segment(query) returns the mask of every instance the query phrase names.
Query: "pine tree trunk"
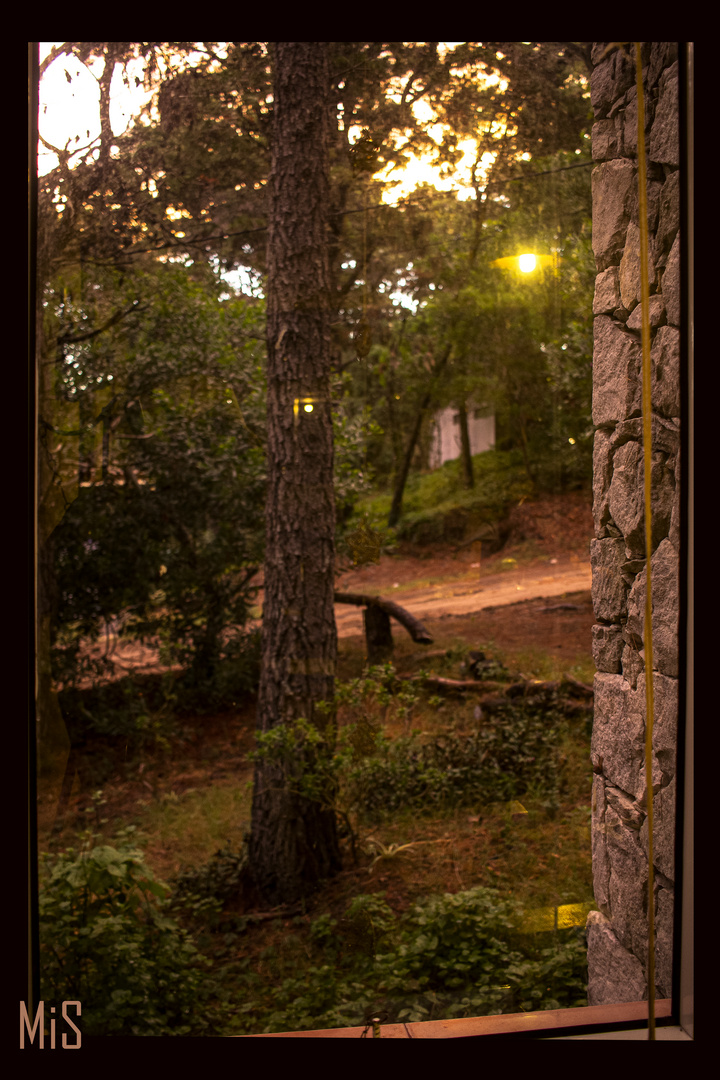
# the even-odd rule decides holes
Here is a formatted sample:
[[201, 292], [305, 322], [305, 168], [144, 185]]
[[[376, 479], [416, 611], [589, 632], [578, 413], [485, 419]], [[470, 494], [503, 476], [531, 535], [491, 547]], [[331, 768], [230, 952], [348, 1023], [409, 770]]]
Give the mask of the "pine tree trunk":
[[463, 399], [459, 404], [459, 424], [461, 439], [461, 453], [463, 477], [463, 484], [464, 488], [469, 490], [474, 488], [474, 479], [472, 458], [469, 434], [467, 410], [465, 401]]
[[432, 399], [436, 383], [450, 355], [451, 350], [449, 346], [434, 368], [429, 388], [426, 392], [421, 402], [414, 427], [409, 441], [401, 470], [396, 482], [388, 520], [388, 528], [394, 528], [400, 517], [404, 490], [409, 474], [413, 456], [420, 433], [425, 413]]
[[[337, 642], [333, 603], [335, 522], [330, 381], [331, 354], [326, 223], [328, 200], [327, 158], [329, 73], [325, 43], [273, 43], [274, 113], [268, 243], [267, 326], [267, 384], [268, 474], [262, 664], [258, 703], [258, 730], [265, 732], [303, 717], [333, 736], [334, 724], [315, 707], [333, 695]], [[282, 760], [259, 760], [256, 766], [249, 854], [250, 875], [263, 900], [272, 904], [295, 902], [341, 867], [332, 799], [312, 799], [298, 791], [303, 772], [313, 765], [310, 751], [300, 751]]]

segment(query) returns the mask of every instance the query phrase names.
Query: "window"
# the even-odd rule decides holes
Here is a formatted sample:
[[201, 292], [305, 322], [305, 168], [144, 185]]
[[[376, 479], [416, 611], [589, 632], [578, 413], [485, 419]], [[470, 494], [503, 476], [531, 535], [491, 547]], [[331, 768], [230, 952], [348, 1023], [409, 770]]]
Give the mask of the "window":
[[[675, 970], [675, 990], [672, 1003], [659, 1003], [657, 1017], [674, 1021], [677, 1027], [693, 1035], [692, 998], [692, 786], [693, 730], [692, 686], [693, 644], [691, 635], [693, 572], [692, 547], [693, 496], [692, 489], [692, 416], [693, 361], [690, 334], [686, 331], [688, 365], [686, 389], [688, 397], [683, 436], [686, 448], [688, 517], [686, 534], [685, 685], [685, 777], [682, 844], [683, 863], [681, 917], [676, 923], [676, 953], [680, 961]], [[563, 1038], [584, 1037], [587, 1033], [577, 1029], [588, 1027], [589, 1035], [601, 1028], [617, 1034], [619, 1025], [628, 1024], [630, 1030], [641, 1030], [645, 1018], [636, 1006], [603, 1006], [555, 1014], [541, 1013], [530, 1016], [506, 1016], [402, 1025], [382, 1033], [383, 1037], [466, 1038], [526, 1034], [535, 1038]], [[688, 321], [692, 326], [692, 259], [693, 243], [692, 220], [692, 48], [690, 44], [685, 52], [686, 78], [685, 122], [688, 148], [686, 161], [687, 199], [685, 227]], [[36, 812], [34, 719], [31, 714], [29, 738], [25, 746], [29, 762], [27, 793], [28, 798], [29, 844], [24, 860], [27, 867], [30, 907], [37, 901], [37, 854], [34, 816]], [[31, 965], [28, 991], [23, 995], [26, 1002], [33, 1000], [32, 984], [38, 985], [37, 937], [30, 932]], [[332, 1032], [303, 1032], [301, 1037], [358, 1037], [357, 1030], [347, 1036], [336, 1030]], [[30, 277], [31, 313], [35, 306], [34, 281]], [[29, 690], [34, 699], [37, 675], [33, 673]], [[34, 366], [33, 335], [31, 317], [30, 356]], [[30, 173], [32, 178], [35, 162], [29, 159]], [[29, 117], [29, 127], [32, 122], [32, 108]]]

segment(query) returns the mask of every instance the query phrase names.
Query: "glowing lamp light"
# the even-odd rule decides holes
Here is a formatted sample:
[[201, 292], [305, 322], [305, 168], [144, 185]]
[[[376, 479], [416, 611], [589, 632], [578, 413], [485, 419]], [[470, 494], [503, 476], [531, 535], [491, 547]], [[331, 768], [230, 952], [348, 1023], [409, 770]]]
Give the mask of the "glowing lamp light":
[[507, 256], [493, 260], [490, 265], [506, 270], [529, 274], [536, 270], [553, 268], [557, 271], [558, 266], [562, 259], [556, 254], [538, 254], [526, 252], [519, 255]]
[[318, 398], [307, 396], [309, 397], [295, 398], [293, 404], [293, 413], [296, 422], [301, 409], [305, 413], [312, 413], [314, 410], [314, 403], [318, 401]]

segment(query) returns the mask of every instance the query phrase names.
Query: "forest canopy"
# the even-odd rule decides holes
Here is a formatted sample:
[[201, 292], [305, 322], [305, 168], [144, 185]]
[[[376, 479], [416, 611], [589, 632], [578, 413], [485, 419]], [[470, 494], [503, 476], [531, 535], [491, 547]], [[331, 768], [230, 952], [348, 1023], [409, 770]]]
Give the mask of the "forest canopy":
[[[39, 178], [40, 520], [44, 546], [45, 618], [53, 646], [55, 679], [80, 677], [80, 641], [121, 618], [125, 633], [162, 636], [168, 656], [212, 684], [217, 663], [230, 647], [226, 628], [246, 626], [252, 605], [252, 579], [263, 558], [268, 182], [273, 133], [272, 64], [267, 42], [62, 42], [45, 49], [41, 61], [40, 146], [57, 162]], [[329, 88], [327, 233], [337, 528], [341, 538], [359, 495], [374, 486], [394, 493], [390, 524], [402, 523], [402, 497], [410, 473], [428, 468], [431, 416], [450, 404], [463, 416], [480, 406], [495, 413], [498, 450], [516, 456], [533, 490], [557, 490], [587, 483], [591, 453], [590, 396], [592, 260], [590, 230], [588, 44], [571, 42], [341, 43], [328, 43]], [[95, 85], [98, 123], [53, 144], [41, 86], [60, 70], [71, 92], [87, 77]], [[129, 122], [117, 120], [122, 90], [140, 94]], [[539, 257], [535, 273], [519, 273], [512, 260], [526, 250]], [[472, 462], [465, 460], [467, 486], [473, 485]]]

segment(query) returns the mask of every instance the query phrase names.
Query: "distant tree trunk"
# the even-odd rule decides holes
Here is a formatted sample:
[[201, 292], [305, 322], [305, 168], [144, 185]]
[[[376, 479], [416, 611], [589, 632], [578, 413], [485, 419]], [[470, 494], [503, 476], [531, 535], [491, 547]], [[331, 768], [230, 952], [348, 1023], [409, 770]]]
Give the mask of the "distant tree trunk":
[[459, 423], [461, 439], [461, 454], [463, 477], [463, 485], [465, 489], [474, 489], [474, 479], [472, 458], [468, 424], [468, 419], [465, 400], [462, 400], [458, 406], [459, 412]]
[[420, 433], [425, 413], [432, 400], [437, 380], [449, 357], [452, 347], [448, 347], [446, 351], [436, 365], [432, 373], [430, 385], [421, 402], [413, 429], [400, 472], [396, 481], [388, 522], [388, 527], [393, 528], [399, 520], [402, 507], [402, 500], [414, 453]]
[[367, 660], [370, 665], [379, 665], [391, 660], [393, 656], [393, 639], [389, 613], [374, 605], [368, 605], [363, 612], [363, 618], [367, 651]]
[[80, 397], [79, 404], [79, 416], [80, 428], [78, 478], [80, 484], [93, 481], [95, 465], [95, 443], [96, 439], [94, 409], [94, 394], [89, 393]]
[[391, 362], [388, 373], [386, 397], [393, 458], [393, 469], [396, 473], [400, 464], [401, 455], [402, 451], [400, 441], [400, 434], [397, 422], [395, 400], [395, 382]]
[[520, 435], [520, 445], [526, 474], [531, 485], [532, 491], [536, 492], [537, 486], [535, 474], [530, 462], [526, 426], [524, 417], [521, 412], [518, 423]]
[[37, 304], [35, 316], [37, 437], [36, 450], [36, 532], [37, 552], [36, 575], [36, 699], [37, 721], [37, 775], [42, 779], [44, 794], [60, 798], [63, 778], [70, 753], [70, 740], [53, 684], [51, 658], [53, 626], [59, 602], [55, 571], [55, 529], [63, 517], [66, 502], [76, 495], [77, 491], [64, 490], [55, 471], [59, 467], [53, 448], [56, 439], [52, 356], [56, 355], [55, 342], [46, 343], [44, 336], [41, 279], [38, 274]]
[[[271, 44], [274, 78], [274, 108], [268, 241], [267, 329], [267, 451], [268, 473], [262, 663], [258, 702], [258, 731], [266, 732], [304, 717], [332, 738], [335, 723], [315, 707], [333, 696], [337, 643], [333, 604], [335, 515], [333, 477], [333, 443], [330, 392], [331, 351], [326, 222], [328, 199], [327, 159], [329, 70], [325, 43], [287, 42]], [[309, 799], [298, 790], [303, 773], [314, 764], [307, 748], [284, 759], [261, 759], [256, 764], [249, 852], [249, 874], [262, 899], [271, 904], [295, 902], [341, 868], [334, 810], [330, 800]]]

